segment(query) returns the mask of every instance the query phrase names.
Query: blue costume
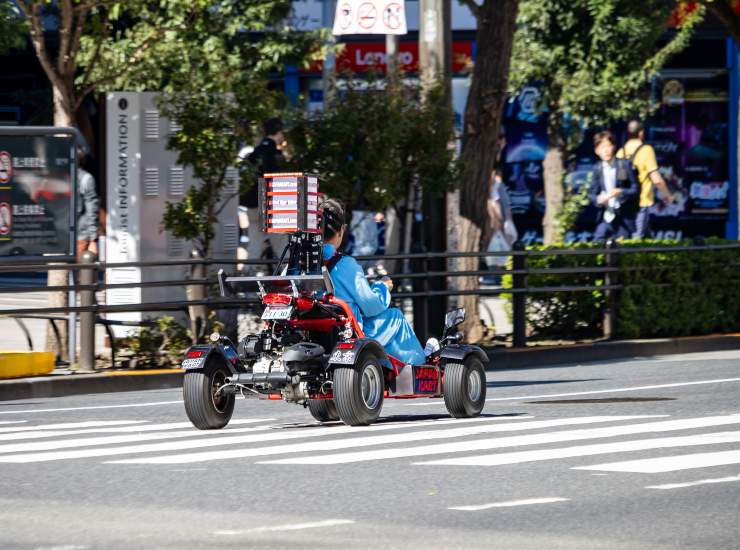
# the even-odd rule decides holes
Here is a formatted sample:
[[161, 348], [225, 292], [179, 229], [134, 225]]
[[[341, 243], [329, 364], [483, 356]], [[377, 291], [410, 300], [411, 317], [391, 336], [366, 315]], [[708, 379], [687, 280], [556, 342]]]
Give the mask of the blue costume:
[[[390, 308], [390, 292], [385, 284], [381, 282], [369, 284], [361, 267], [353, 257], [343, 256], [334, 266], [330, 272], [335, 288], [335, 295], [349, 304], [366, 337], [377, 340], [388, 353], [407, 364], [419, 365], [424, 364], [425, 358], [423, 350], [409, 323], [398, 308]], [[334, 245], [324, 244], [324, 259], [331, 259], [336, 251]]]

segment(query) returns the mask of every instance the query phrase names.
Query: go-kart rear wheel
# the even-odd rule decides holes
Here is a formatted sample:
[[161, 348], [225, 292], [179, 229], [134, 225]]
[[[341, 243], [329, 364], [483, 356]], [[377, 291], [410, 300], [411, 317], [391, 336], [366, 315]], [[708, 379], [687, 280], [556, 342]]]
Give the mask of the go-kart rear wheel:
[[376, 421], [380, 414], [382, 408], [384, 395], [384, 380], [382, 368], [376, 356], [368, 351], [362, 353], [354, 366], [337, 367], [334, 372], [333, 384], [334, 392], [334, 399], [339, 417], [345, 424], [353, 426], [368, 425]]
[[188, 417], [195, 427], [202, 430], [224, 428], [232, 417], [235, 401], [235, 395], [222, 393], [218, 391], [225, 383], [225, 379], [230, 373], [226, 367], [210, 361], [203, 371], [195, 372], [186, 372], [184, 377], [183, 396], [186, 412]]
[[451, 416], [458, 418], [468, 418], [480, 415], [485, 403], [486, 395], [486, 383], [485, 370], [482, 363], [478, 358], [470, 356], [466, 359], [464, 364], [458, 363], [447, 363], [444, 372], [444, 399], [446, 407]]
[[308, 401], [308, 408], [313, 418], [320, 422], [336, 421], [340, 419], [333, 399], [313, 399]]

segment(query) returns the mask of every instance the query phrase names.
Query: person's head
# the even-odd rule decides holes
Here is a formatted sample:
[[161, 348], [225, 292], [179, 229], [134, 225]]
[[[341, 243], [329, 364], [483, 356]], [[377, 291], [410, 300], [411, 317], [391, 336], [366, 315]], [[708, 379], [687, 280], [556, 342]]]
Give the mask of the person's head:
[[612, 131], [607, 130], [596, 133], [594, 137], [594, 149], [596, 154], [602, 161], [609, 162], [614, 158], [616, 147], [616, 141]]
[[627, 129], [627, 135], [628, 139], [637, 139], [644, 140], [644, 125], [638, 120], [634, 119], [628, 122]]
[[323, 233], [324, 241], [328, 244], [332, 244], [338, 247], [341, 243], [344, 236], [346, 220], [345, 219], [345, 211], [343, 205], [338, 201], [334, 199], [327, 199], [319, 206], [322, 212], [324, 228]]
[[263, 122], [263, 135], [272, 139], [279, 144], [284, 141], [283, 128], [283, 124], [280, 118], [277, 117], [268, 119]]

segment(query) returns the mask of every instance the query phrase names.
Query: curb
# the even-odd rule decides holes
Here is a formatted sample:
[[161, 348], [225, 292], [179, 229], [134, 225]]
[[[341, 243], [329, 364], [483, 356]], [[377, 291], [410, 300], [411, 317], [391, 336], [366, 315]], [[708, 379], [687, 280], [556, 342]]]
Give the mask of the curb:
[[[519, 349], [486, 349], [490, 360], [488, 371], [511, 369], [547, 367], [557, 365], [571, 365], [597, 361], [624, 359], [662, 355], [731, 350], [740, 349], [740, 334], [642, 340], [615, 341], [563, 346], [548, 346]], [[105, 373], [57, 375], [7, 380], [0, 380], [0, 401], [68, 396], [73, 395], [178, 388], [182, 387], [183, 369], [163, 369], [154, 371], [117, 371]]]
[[151, 372], [119, 371], [108, 373], [58, 375], [0, 381], [0, 401], [11, 400], [56, 397], [85, 394], [149, 390], [156, 389], [166, 389], [182, 387], [183, 370], [179, 369], [168, 369]]
[[486, 350], [490, 360], [488, 371], [503, 369], [546, 367], [556, 365], [569, 365], [600, 361], [675, 354], [735, 350], [740, 349], [740, 334], [720, 335], [642, 340], [624, 340], [562, 346], [546, 346], [503, 350], [490, 348]]

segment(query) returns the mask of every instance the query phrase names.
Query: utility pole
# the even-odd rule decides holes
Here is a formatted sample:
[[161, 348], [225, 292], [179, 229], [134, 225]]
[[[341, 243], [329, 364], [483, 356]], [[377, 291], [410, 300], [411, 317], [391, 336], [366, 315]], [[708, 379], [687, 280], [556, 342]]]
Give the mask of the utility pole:
[[397, 87], [400, 83], [398, 77], [399, 76], [398, 67], [399, 35], [387, 34], [385, 35], [386, 45], [386, 82], [389, 87]]
[[[419, 0], [419, 74], [424, 95], [440, 82], [444, 87], [444, 101], [451, 107], [451, 59], [452, 43], [451, 20], [451, 0]], [[447, 247], [447, 201], [444, 195], [438, 196], [427, 193], [422, 198], [423, 223], [418, 225], [421, 229], [420, 240], [424, 243], [425, 251], [438, 252], [445, 251]], [[425, 301], [428, 305], [424, 315], [425, 319], [422, 332], [426, 335], [439, 332], [446, 309], [445, 299]], [[442, 259], [432, 259], [425, 263], [428, 271], [442, 272], [446, 270], [446, 262]], [[433, 278], [428, 280], [426, 290], [445, 290], [447, 285], [445, 278]], [[423, 311], [423, 307], [420, 303], [415, 305], [415, 330], [417, 325], [416, 320], [418, 313]]]
[[[332, 81], [334, 76], [335, 64], [335, 55], [333, 49], [335, 39], [332, 35], [327, 44], [327, 52], [322, 66], [323, 104], [325, 107], [332, 91]], [[333, 25], [333, 21], [336, 7], [336, 0], [323, 0], [322, 5], [322, 26], [331, 29]]]

